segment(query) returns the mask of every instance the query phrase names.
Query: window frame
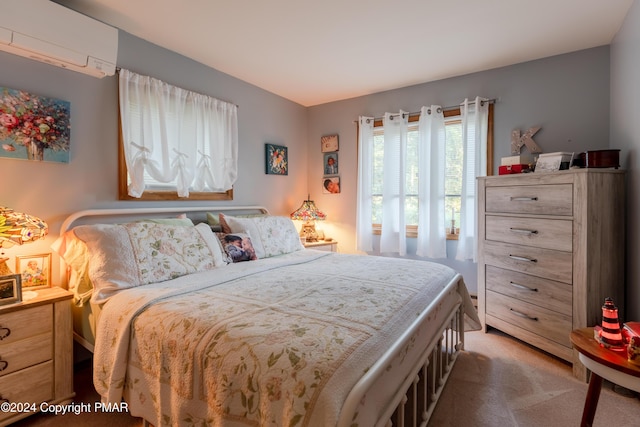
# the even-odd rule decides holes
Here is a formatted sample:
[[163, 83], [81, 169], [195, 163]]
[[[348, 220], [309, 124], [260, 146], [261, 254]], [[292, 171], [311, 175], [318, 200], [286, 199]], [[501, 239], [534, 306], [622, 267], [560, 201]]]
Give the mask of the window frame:
[[[490, 102], [488, 106], [487, 146], [487, 168], [486, 175], [489, 176], [493, 175], [494, 132], [493, 126], [494, 110], [494, 103]], [[461, 116], [461, 111], [460, 107], [455, 107], [442, 110], [445, 119], [450, 117]], [[417, 238], [418, 230], [418, 225], [406, 225], [406, 237], [411, 238]], [[374, 235], [381, 235], [381, 224], [377, 223], [372, 223], [372, 231]], [[420, 113], [411, 113], [408, 118], [408, 123], [419, 122]], [[458, 240], [458, 234], [451, 234], [447, 230], [446, 235], [446, 240]], [[374, 120], [374, 128], [383, 126], [383, 122], [381, 118]]]
[[118, 199], [132, 201], [210, 201], [233, 200], [233, 188], [223, 192], [196, 192], [190, 191], [188, 197], [179, 197], [177, 190], [160, 190], [156, 189], [152, 190], [146, 189], [139, 198], [128, 195], [128, 172], [124, 149], [124, 142], [122, 128], [121, 111], [118, 107]]

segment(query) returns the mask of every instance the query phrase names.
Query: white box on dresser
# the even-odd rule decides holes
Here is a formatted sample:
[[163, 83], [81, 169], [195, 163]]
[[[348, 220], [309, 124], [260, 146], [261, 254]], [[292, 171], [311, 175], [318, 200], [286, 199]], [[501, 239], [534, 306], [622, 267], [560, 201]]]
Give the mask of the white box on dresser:
[[575, 376], [586, 381], [586, 371], [571, 346], [569, 335], [572, 329], [600, 324], [604, 299], [611, 296], [623, 312], [624, 302], [624, 260], [625, 256], [624, 171], [613, 169], [574, 169], [565, 171], [484, 177], [478, 179], [478, 308], [484, 328], [491, 326], [572, 363]]
[[57, 287], [37, 290], [37, 297], [24, 302], [0, 307], [0, 358], [3, 362], [0, 374], [0, 403], [5, 404], [0, 412], [0, 426], [5, 426], [40, 410], [42, 402], [53, 404], [70, 402], [74, 396], [73, 387], [73, 348], [71, 303], [72, 293]]

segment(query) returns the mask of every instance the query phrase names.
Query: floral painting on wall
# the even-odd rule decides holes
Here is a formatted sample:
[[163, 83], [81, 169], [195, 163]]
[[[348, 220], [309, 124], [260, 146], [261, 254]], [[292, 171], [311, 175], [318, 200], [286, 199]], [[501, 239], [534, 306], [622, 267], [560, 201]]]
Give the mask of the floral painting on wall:
[[283, 175], [288, 175], [288, 151], [287, 147], [267, 143], [265, 146], [266, 174]]
[[70, 102], [36, 95], [20, 90], [0, 87], [0, 156], [4, 157], [37, 161], [69, 162], [70, 128]]

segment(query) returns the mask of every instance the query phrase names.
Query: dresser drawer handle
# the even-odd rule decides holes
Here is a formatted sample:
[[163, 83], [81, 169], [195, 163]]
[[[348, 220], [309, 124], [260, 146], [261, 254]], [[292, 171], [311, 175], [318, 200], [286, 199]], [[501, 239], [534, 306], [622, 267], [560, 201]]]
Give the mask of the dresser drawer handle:
[[536, 288], [532, 288], [525, 285], [520, 284], [512, 282], [510, 282], [510, 285], [517, 288], [533, 292], [538, 292], [538, 289]]
[[510, 197], [510, 200], [513, 201], [537, 201], [538, 199], [538, 197]]
[[11, 331], [9, 328], [4, 327], [0, 327], [0, 340], [2, 340], [10, 335]]
[[532, 317], [526, 314], [510, 308], [509, 310], [518, 316], [523, 317], [523, 318], [535, 321], [539, 321], [537, 317]]
[[536, 230], [523, 229], [519, 228], [515, 228], [511, 227], [510, 230], [511, 231], [516, 233], [529, 234], [538, 234], [538, 231]]
[[513, 255], [509, 254], [509, 257], [515, 260], [521, 261], [532, 262], [537, 262], [537, 259], [533, 258], [526, 257]]
[[0, 360], [0, 372], [3, 371], [8, 368], [9, 363], [5, 360]]

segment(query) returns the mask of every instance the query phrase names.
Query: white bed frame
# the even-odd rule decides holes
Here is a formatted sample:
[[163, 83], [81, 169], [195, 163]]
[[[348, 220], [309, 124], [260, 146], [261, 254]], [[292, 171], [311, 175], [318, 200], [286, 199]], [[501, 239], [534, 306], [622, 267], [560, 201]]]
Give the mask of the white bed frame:
[[[440, 396], [459, 353], [464, 348], [464, 307], [462, 302], [458, 302], [437, 328], [437, 332], [428, 342], [418, 339], [427, 327], [428, 307], [421, 313], [406, 332], [392, 345], [378, 362], [374, 364], [353, 388], [344, 403], [338, 425], [340, 427], [350, 427], [353, 416], [366, 393], [378, 387], [396, 386], [396, 390], [392, 397], [384, 406], [381, 416], [375, 426], [380, 427], [397, 426], [401, 427], [416, 426], [426, 426]], [[73, 214], [66, 218], [61, 227], [61, 235], [76, 225], [101, 222], [112, 223], [125, 221], [136, 218], [165, 217], [176, 214], [186, 213], [191, 219], [202, 220], [206, 212], [218, 212], [235, 213], [260, 212], [268, 214], [268, 210], [261, 206], [227, 206], [185, 207], [149, 208], [102, 209], [85, 210]], [[409, 347], [416, 360], [410, 369], [400, 368], [393, 361], [405, 356]], [[93, 351], [93, 346], [74, 332], [78, 343]], [[457, 275], [449, 286], [464, 286], [461, 276]], [[61, 275], [67, 271], [65, 263], [61, 260]], [[442, 293], [432, 304], [439, 304], [444, 297]], [[145, 419], [144, 426], [151, 425]]]

